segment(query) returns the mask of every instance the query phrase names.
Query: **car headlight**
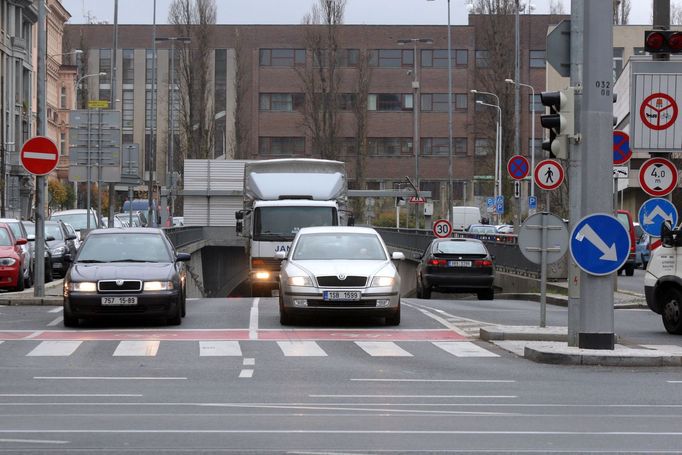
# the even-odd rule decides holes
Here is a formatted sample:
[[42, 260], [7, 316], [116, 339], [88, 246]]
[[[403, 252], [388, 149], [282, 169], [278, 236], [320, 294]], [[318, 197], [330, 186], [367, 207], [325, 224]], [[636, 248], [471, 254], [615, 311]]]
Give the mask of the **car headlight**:
[[52, 255], [55, 256], [62, 256], [66, 251], [66, 247], [62, 246], [61, 247], [57, 247], [52, 250]]
[[17, 262], [16, 259], [12, 258], [0, 258], [0, 266], [11, 266], [15, 264]]
[[391, 286], [395, 283], [395, 279], [394, 277], [386, 276], [375, 276], [372, 280], [370, 287], [386, 287]]
[[294, 277], [289, 277], [287, 280], [287, 284], [291, 286], [296, 286], [311, 287], [313, 286], [312, 279], [308, 276], [292, 276]]
[[172, 290], [174, 287], [172, 281], [149, 281], [144, 283], [143, 291], [153, 291]]
[[69, 291], [78, 292], [97, 292], [97, 286], [95, 282], [70, 282], [67, 287]]

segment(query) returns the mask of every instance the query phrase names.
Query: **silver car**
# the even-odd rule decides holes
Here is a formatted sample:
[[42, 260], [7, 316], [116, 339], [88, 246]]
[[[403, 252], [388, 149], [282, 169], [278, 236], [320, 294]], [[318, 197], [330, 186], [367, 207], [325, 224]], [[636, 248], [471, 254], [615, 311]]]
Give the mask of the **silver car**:
[[290, 325], [295, 315], [316, 312], [354, 311], [361, 314], [385, 317], [386, 325], [400, 325], [400, 295], [401, 283], [399, 274], [392, 261], [406, 258], [400, 251], [389, 254], [379, 234], [372, 228], [331, 226], [302, 228], [293, 240], [289, 253], [278, 252], [276, 257], [283, 259], [279, 279], [279, 308], [281, 325]]

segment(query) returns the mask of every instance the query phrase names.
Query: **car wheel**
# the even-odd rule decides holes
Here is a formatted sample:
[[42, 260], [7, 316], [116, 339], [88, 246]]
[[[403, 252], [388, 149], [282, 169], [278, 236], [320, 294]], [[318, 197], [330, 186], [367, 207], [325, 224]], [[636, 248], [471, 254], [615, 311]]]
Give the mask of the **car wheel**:
[[173, 309], [171, 315], [167, 319], [168, 324], [173, 325], [180, 325], [182, 321], [182, 300], [180, 296], [179, 296]]
[[182, 293], [182, 305], [181, 316], [184, 317], [186, 316], [186, 290], [183, 290]]
[[477, 296], [479, 300], [493, 300], [494, 298], [494, 289], [490, 288], [491, 289], [486, 289], [482, 291], [477, 292]]
[[78, 327], [79, 319], [73, 315], [71, 311], [66, 304], [65, 306], [64, 304], [63, 313], [63, 325], [68, 328]]
[[47, 267], [44, 272], [45, 278], [44, 282], [45, 281], [47, 283], [53, 281], [53, 275], [51, 267]]
[[421, 281], [419, 277], [417, 277], [416, 284], [416, 297], [420, 299], [423, 298], [423, 289], [422, 291]]
[[400, 324], [401, 320], [401, 313], [400, 306], [398, 306], [398, 307], [395, 311], [395, 312], [390, 315], [385, 317], [385, 324], [388, 326], [397, 326]]
[[422, 298], [425, 299], [429, 299], [431, 298], [432, 288], [429, 286], [423, 286], [422, 289]]
[[18, 272], [17, 283], [17, 287], [14, 289], [19, 292], [23, 291], [25, 288], [25, 284], [23, 274], [21, 270], [21, 268]]
[[627, 266], [625, 269], [625, 275], [628, 276], [633, 276], [634, 274], [634, 266]]
[[682, 334], [682, 293], [677, 289], [673, 288], [666, 291], [664, 298], [662, 316], [663, 325], [668, 332], [672, 334]]
[[280, 289], [279, 308], [280, 324], [285, 326], [292, 325], [293, 323], [293, 318], [289, 311], [286, 310], [283, 304], [283, 302], [281, 296], [281, 291]]

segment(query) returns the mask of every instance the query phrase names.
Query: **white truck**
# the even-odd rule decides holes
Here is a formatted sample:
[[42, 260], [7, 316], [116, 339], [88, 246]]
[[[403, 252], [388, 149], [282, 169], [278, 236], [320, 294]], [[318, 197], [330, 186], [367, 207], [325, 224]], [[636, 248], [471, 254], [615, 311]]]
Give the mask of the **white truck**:
[[278, 286], [278, 275], [281, 261], [275, 258], [276, 252], [288, 250], [295, 235], [303, 227], [353, 224], [353, 216], [348, 216], [347, 203], [347, 177], [344, 163], [339, 161], [312, 159], [273, 159], [247, 162], [244, 169], [243, 208], [235, 214], [237, 232], [247, 239], [246, 249], [249, 260], [249, 280], [253, 296], [270, 296]]

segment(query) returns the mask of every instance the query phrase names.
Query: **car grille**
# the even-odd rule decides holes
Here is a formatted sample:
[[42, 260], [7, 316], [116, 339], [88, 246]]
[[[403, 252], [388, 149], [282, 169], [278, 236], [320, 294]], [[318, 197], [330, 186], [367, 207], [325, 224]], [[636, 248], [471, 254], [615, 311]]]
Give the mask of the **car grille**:
[[98, 292], [138, 292], [142, 290], [142, 280], [124, 280], [120, 281], [114, 280], [102, 280], [98, 282]]
[[343, 281], [336, 276], [318, 276], [317, 279], [319, 286], [324, 287], [361, 287], [365, 286], [367, 281], [367, 277], [363, 276], [348, 276]]
[[347, 307], [367, 308], [371, 308], [376, 307], [376, 300], [347, 301], [332, 301], [316, 300], [308, 299], [307, 302], [308, 307], [322, 307], [327, 308], [340, 307], [349, 308]]

